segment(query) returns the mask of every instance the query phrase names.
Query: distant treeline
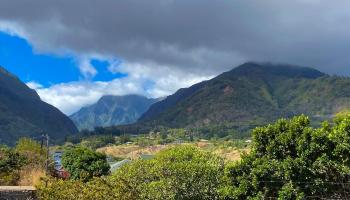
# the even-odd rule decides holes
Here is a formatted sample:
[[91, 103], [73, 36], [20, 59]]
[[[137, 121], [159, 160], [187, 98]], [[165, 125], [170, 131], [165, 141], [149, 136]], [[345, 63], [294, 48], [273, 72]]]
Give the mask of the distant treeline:
[[171, 127], [159, 126], [146, 124], [136, 123], [137, 124], [115, 126], [107, 127], [95, 127], [94, 130], [81, 130], [78, 134], [66, 137], [65, 140], [66, 142], [79, 143], [85, 138], [93, 136], [116, 136], [135, 135], [148, 134], [152, 132], [157, 133], [164, 135], [168, 134], [169, 130], [176, 129], [181, 129], [185, 130], [188, 134], [205, 139], [219, 138], [223, 138], [227, 137], [233, 139], [241, 139], [250, 137], [250, 131], [254, 128], [265, 124], [260, 124], [250, 123], [244, 124], [226, 123], [218, 125], [210, 125], [198, 127], [177, 128]]

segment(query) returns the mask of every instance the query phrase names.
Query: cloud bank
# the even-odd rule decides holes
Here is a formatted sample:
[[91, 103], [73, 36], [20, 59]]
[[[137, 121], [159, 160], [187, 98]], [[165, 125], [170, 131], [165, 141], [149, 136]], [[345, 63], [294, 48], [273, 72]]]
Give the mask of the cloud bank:
[[[112, 61], [110, 68], [112, 72], [127, 72], [128, 77], [108, 82], [86, 82], [64, 83], [47, 88], [37, 89], [41, 97], [67, 113], [71, 113], [80, 102], [86, 105], [105, 93], [121, 94], [128, 93], [139, 93], [151, 96], [157, 96], [170, 94], [180, 87], [186, 87], [193, 83], [216, 75], [246, 61], [279, 62], [315, 67], [327, 73], [349, 75], [350, 57], [346, 55], [350, 50], [350, 40], [348, 36], [350, 19], [349, 0], [328, 1], [324, 0], [263, 0], [155, 0], [149, 1], [127, 0], [106, 0], [102, 1], [88, 0], [61, 1], [47, 0], [26, 1], [22, 0], [0, 1], [0, 30], [26, 38], [39, 53], [51, 53], [59, 55], [70, 53], [77, 56], [81, 73], [87, 78], [99, 73], [88, 62], [95, 57], [110, 60], [121, 60], [123, 64], [114, 66]], [[82, 88], [81, 94], [76, 94], [72, 88]], [[59, 92], [65, 90], [64, 95]]]

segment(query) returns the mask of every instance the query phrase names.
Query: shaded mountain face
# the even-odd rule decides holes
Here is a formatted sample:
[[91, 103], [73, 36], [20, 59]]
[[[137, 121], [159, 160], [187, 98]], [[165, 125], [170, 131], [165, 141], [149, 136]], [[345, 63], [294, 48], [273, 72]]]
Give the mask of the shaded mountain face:
[[16, 77], [8, 72], [3, 68], [0, 67], [0, 143], [4, 143], [10, 145], [14, 145], [17, 140], [21, 137], [36, 137], [47, 133], [53, 141], [58, 142], [63, 141], [66, 136], [79, 132], [71, 120], [56, 108], [42, 101], [36, 92], [23, 83]]
[[100, 98], [98, 102], [90, 106], [83, 108], [76, 113], [70, 116], [76, 125], [80, 130], [85, 129], [91, 130], [95, 127], [101, 127], [119, 125], [128, 124], [136, 122], [141, 115], [154, 103], [158, 101], [158, 99], [150, 99], [143, 96], [135, 95], [127, 95], [123, 96], [104, 96]]
[[225, 124], [238, 127], [253, 127], [257, 125], [265, 124], [281, 117], [288, 117], [300, 114], [306, 114], [316, 119], [325, 119], [345, 108], [350, 108], [350, 78], [330, 76], [312, 68], [282, 65], [246, 63], [228, 72], [226, 72], [210, 80], [196, 84], [188, 88], [180, 89], [174, 94], [169, 96], [165, 99], [152, 105], [149, 110], [142, 115], [139, 120], [140, 124], [151, 125], [161, 125], [169, 127], [198, 127], [210, 125]]

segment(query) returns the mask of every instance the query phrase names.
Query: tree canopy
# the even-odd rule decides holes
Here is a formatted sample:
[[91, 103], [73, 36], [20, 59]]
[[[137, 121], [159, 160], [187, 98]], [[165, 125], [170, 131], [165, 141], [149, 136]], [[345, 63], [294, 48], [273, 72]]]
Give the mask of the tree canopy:
[[277, 197], [280, 199], [303, 199], [307, 197], [324, 198], [338, 197], [344, 195], [349, 195], [350, 167], [350, 116], [347, 115], [336, 119], [333, 123], [324, 122], [320, 128], [315, 129], [310, 126], [309, 118], [305, 116], [299, 116], [289, 120], [283, 119], [279, 120], [274, 124], [259, 128], [256, 128], [253, 132], [253, 139], [252, 152], [248, 155], [244, 155], [241, 161], [237, 163], [233, 163], [226, 168], [227, 182], [226, 186], [222, 190], [222, 194], [228, 199], [265, 199], [269, 197]]
[[113, 175], [113, 180], [115, 187], [115, 193], [120, 195], [119, 199], [175, 199], [192, 200], [219, 199], [218, 189], [223, 173], [223, 160], [217, 156], [207, 152], [202, 151], [195, 147], [186, 145], [172, 148], [163, 151], [156, 155], [155, 159], [147, 160], [139, 160], [123, 167]]
[[62, 158], [62, 163], [65, 169], [69, 171], [71, 179], [87, 181], [94, 177], [99, 177], [103, 175], [108, 175], [110, 167], [106, 160], [106, 155], [94, 151], [86, 147], [78, 146], [79, 147], [70, 148], [63, 153]]

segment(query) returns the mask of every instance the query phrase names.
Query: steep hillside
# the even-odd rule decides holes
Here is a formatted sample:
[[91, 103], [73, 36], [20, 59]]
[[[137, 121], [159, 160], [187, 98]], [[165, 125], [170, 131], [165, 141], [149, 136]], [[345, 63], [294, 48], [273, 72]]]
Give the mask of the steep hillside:
[[88, 129], [90, 130], [98, 126], [110, 126], [117, 125], [128, 124], [136, 122], [141, 115], [154, 103], [158, 101], [157, 99], [150, 99], [143, 96], [135, 95], [127, 95], [123, 96], [104, 96], [96, 103], [90, 106], [83, 108], [76, 113], [70, 116], [70, 117], [81, 131], [83, 129]]
[[43, 133], [47, 133], [55, 142], [63, 141], [66, 136], [77, 133], [78, 131], [73, 122], [56, 108], [40, 100], [40, 98], [36, 92], [28, 87], [16, 77], [8, 72], [3, 68], [0, 67], [0, 143], [3, 143], [13, 145], [18, 138], [26, 136], [27, 137], [32, 137], [40, 135]]
[[350, 78], [330, 76], [312, 68], [282, 65], [246, 63], [228, 72], [222, 74], [208, 81], [202, 82], [185, 89], [181, 89], [176, 93], [157, 103], [153, 104], [150, 108], [139, 120], [140, 124], [157, 125], [161, 125], [171, 127], [199, 127], [222, 124], [228, 124], [239, 128], [246, 127], [253, 127], [256, 125], [264, 124], [280, 117], [287, 117], [303, 113], [317, 119], [325, 119], [342, 109], [350, 107]]

